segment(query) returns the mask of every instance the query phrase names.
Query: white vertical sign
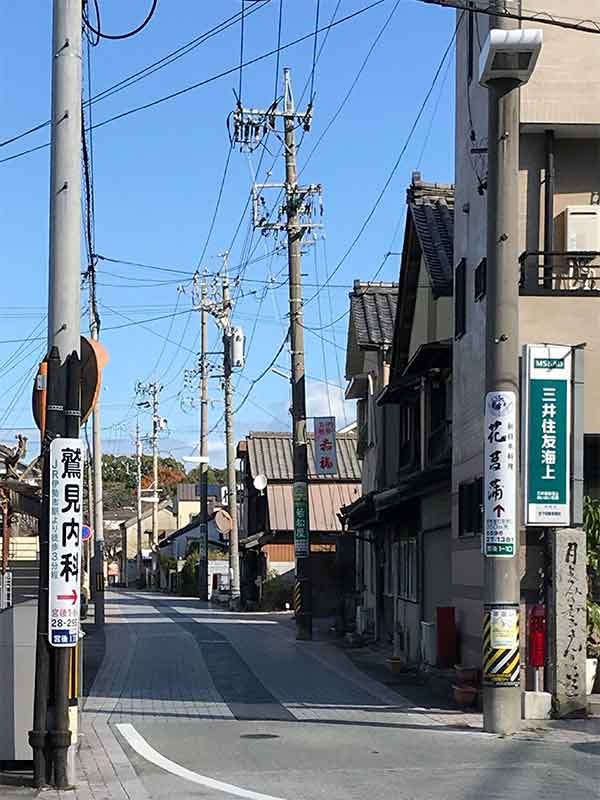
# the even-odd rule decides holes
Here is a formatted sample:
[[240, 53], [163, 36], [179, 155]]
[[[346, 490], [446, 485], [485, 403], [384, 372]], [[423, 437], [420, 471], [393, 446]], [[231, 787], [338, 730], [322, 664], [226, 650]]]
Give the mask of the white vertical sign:
[[315, 471], [317, 475], [337, 475], [336, 429], [336, 421], [335, 417], [319, 417], [314, 419], [315, 447]]
[[81, 551], [80, 544], [82, 521], [83, 483], [83, 449], [81, 440], [72, 438], [55, 438], [50, 445], [50, 497], [49, 520], [49, 610], [48, 629], [49, 643], [56, 647], [71, 647], [77, 644], [79, 636], [80, 612], [80, 585]]
[[484, 505], [485, 511], [483, 552], [486, 557], [514, 557], [516, 553], [516, 538], [517, 534], [515, 466], [517, 462], [516, 445], [516, 431], [517, 409], [516, 396], [514, 392], [491, 392], [486, 395], [485, 418], [485, 454]]

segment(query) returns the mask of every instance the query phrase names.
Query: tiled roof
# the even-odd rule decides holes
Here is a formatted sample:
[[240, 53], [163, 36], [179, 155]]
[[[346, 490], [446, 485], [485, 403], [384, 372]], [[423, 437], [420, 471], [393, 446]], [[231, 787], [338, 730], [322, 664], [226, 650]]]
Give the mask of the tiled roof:
[[359, 281], [355, 281], [353, 291], [350, 295], [351, 305], [351, 322], [354, 327], [358, 347], [365, 349], [376, 349], [392, 344], [397, 303], [398, 283], [363, 284]]
[[[200, 501], [200, 485], [193, 483], [181, 483], [177, 485], [177, 500], [182, 501]], [[221, 489], [219, 485], [209, 484], [208, 489], [208, 496], [219, 498], [221, 497]]]
[[[265, 475], [268, 481], [293, 481], [292, 439], [291, 434], [285, 433], [261, 432], [251, 432], [247, 438], [251, 474], [254, 478], [259, 474]], [[308, 455], [309, 475], [309, 480], [357, 482], [361, 480], [361, 472], [356, 452], [357, 438], [352, 434], [337, 434], [338, 475], [334, 476], [317, 476], [314, 472], [314, 437], [309, 435], [309, 451]]]
[[421, 180], [419, 173], [414, 173], [412, 185], [408, 190], [408, 204], [429, 274], [435, 296], [451, 296], [453, 280], [454, 186], [449, 184], [426, 183]]
[[[312, 532], [329, 533], [342, 533], [342, 527], [338, 515], [343, 507], [349, 505], [358, 499], [361, 493], [361, 486], [357, 483], [340, 483], [313, 483], [309, 485], [309, 514], [310, 528]], [[274, 484], [267, 487], [269, 526], [271, 532], [293, 531], [293, 488], [291, 484]]]

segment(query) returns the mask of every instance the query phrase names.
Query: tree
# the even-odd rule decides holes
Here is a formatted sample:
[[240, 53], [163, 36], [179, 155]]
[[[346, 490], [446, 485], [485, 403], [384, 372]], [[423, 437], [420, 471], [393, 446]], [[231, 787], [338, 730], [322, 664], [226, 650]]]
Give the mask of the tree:
[[[226, 485], [227, 481], [227, 470], [225, 469], [216, 468], [209, 466], [208, 469], [208, 484]], [[200, 467], [196, 467], [187, 474], [187, 482], [198, 484], [201, 479], [201, 472]]]

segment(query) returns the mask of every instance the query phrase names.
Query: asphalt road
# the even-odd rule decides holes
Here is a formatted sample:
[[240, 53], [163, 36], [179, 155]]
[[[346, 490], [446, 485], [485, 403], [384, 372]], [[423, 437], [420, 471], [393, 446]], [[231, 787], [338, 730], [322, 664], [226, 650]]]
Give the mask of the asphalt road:
[[140, 593], [109, 593], [105, 657], [91, 691], [85, 714], [96, 726], [109, 724], [151, 799], [247, 797], [251, 800], [364, 800], [371, 797], [381, 800], [491, 800], [511, 798], [554, 800], [600, 797], [600, 736], [593, 722], [561, 727], [551, 732], [535, 731], [507, 740], [480, 733], [479, 718], [429, 704], [421, 707], [358, 670], [339, 649], [327, 642], [297, 643], [288, 617], [232, 614], [219, 609], [199, 608], [198, 601]]

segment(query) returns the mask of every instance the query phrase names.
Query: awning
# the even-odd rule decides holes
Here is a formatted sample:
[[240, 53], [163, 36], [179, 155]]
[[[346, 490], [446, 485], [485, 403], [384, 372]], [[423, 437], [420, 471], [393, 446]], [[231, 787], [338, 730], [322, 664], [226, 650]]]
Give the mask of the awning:
[[411, 402], [415, 400], [421, 377], [426, 375], [433, 370], [444, 370], [451, 369], [452, 363], [452, 342], [448, 340], [442, 340], [421, 345], [410, 360], [401, 376], [389, 384], [378, 399], [378, 405], [382, 405]]

